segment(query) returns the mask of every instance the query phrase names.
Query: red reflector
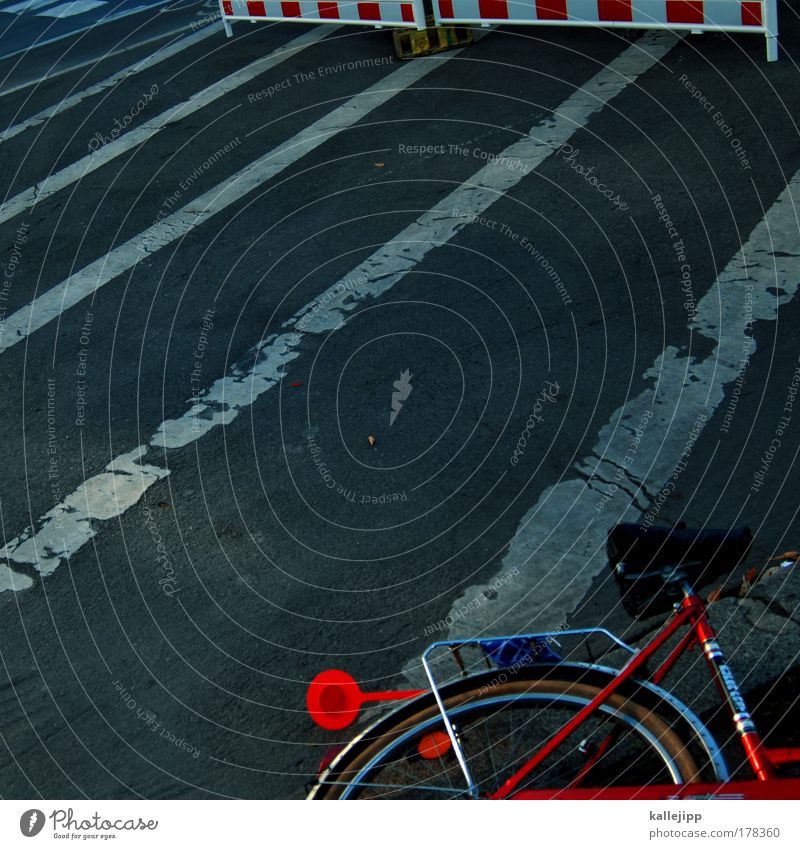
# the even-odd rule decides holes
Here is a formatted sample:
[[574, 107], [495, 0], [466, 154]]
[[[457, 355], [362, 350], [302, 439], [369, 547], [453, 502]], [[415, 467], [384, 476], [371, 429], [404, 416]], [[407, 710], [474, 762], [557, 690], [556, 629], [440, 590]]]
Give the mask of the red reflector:
[[422, 758], [431, 760], [442, 757], [450, 751], [452, 747], [452, 742], [446, 732], [436, 730], [430, 733], [421, 738], [418, 744], [418, 752]]
[[309, 685], [306, 698], [307, 708], [315, 723], [326, 730], [340, 730], [351, 724], [357, 717], [363, 700], [363, 696], [357, 683], [349, 674], [341, 670], [332, 669], [318, 674]]

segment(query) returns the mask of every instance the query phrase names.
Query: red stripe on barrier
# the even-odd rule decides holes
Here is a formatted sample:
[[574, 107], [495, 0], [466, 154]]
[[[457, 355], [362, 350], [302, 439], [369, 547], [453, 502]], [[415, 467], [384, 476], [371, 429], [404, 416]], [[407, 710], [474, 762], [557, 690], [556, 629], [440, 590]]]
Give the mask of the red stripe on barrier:
[[439, 0], [439, 4], [440, 16], [443, 18], [454, 18], [453, 0]]
[[247, 0], [247, 5], [248, 13], [252, 16], [266, 17], [265, 3], [261, 0]]
[[359, 19], [364, 20], [381, 20], [380, 5], [379, 3], [357, 3]]
[[223, 0], [223, 11], [224, 15], [229, 16], [233, 16], [233, 12], [231, 0]]
[[301, 8], [299, 2], [281, 2], [281, 10], [283, 15], [287, 17], [301, 17]]
[[537, 18], [543, 20], [568, 20], [567, 7], [567, 0], [536, 0], [536, 8]]
[[405, 22], [414, 22], [414, 10], [412, 4], [401, 4], [401, 10], [402, 20]]
[[741, 2], [741, 17], [742, 25], [747, 26], [753, 26], [762, 27], [762, 6], [761, 2]]
[[668, 23], [678, 23], [701, 24], [705, 22], [703, 6], [702, 0], [666, 0], [666, 14]]
[[479, 0], [479, 14], [482, 19], [508, 19], [508, 7], [507, 0]]
[[598, 14], [599, 20], [608, 21], [624, 21], [628, 22], [633, 21], [632, 0], [598, 0]]
[[339, 19], [340, 15], [339, 14], [338, 3], [334, 2], [324, 2], [321, 0], [317, 3], [320, 18], [329, 19]]

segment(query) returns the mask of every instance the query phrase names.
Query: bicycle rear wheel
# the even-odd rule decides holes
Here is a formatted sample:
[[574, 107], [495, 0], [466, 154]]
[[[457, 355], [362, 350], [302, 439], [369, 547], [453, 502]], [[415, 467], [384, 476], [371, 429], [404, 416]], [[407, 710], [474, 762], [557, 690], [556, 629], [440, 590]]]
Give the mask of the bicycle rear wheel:
[[[485, 796], [497, 790], [546, 742], [601, 690], [596, 684], [542, 677], [523, 669], [517, 672], [487, 673], [442, 689], [442, 696], [479, 794]], [[521, 784], [519, 789], [565, 788], [582, 772], [581, 787], [602, 787], [664, 783], [688, 783], [702, 778], [692, 750], [652, 707], [642, 705], [627, 695], [615, 694]], [[353, 742], [334, 760], [309, 798], [466, 798], [469, 794], [467, 784], [446, 733], [444, 722], [432, 696], [425, 696], [385, 719]]]

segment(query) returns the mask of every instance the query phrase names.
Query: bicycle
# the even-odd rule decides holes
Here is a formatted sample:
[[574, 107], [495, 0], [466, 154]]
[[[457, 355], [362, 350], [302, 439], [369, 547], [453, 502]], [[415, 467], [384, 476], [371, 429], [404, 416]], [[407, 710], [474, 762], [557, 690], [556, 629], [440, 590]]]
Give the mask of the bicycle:
[[[367, 798], [607, 799], [730, 798], [800, 798], [800, 779], [778, 776], [789, 764], [800, 764], [800, 749], [767, 747], [759, 734], [707, 616], [706, 604], [696, 591], [740, 564], [749, 552], [752, 536], [748, 528], [719, 531], [697, 531], [618, 524], [608, 532], [608, 556], [625, 608], [634, 618], [672, 611], [662, 628], [640, 650], [632, 647], [603, 627], [433, 643], [421, 657], [430, 689], [364, 694], [350, 676], [338, 669], [320, 674], [309, 687], [306, 705], [321, 726], [339, 730], [353, 721], [363, 701], [400, 700], [404, 703], [357, 736], [325, 764], [309, 794], [310, 799]], [[699, 645], [755, 779], [733, 782], [719, 743], [690, 708], [659, 685], [686, 651]], [[557, 650], [568, 637], [603, 638], [630, 657], [619, 669], [564, 658]], [[460, 678], [438, 685], [431, 658], [443, 650], [456, 660]], [[476, 674], [464, 660], [466, 650], [479, 651], [486, 669]], [[661, 649], [667, 654], [650, 673], [647, 665]], [[782, 567], [794, 565], [798, 554], [783, 554]]]

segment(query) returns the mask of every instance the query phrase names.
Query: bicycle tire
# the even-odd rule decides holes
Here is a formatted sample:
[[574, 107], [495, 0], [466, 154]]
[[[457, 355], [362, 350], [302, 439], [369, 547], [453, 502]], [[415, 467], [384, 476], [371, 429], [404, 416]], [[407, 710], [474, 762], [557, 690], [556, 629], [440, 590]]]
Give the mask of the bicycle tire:
[[[449, 715], [456, 728], [481, 796], [494, 791], [529, 758], [532, 751], [531, 732], [544, 734], [544, 740], [602, 689], [596, 684], [541, 676], [541, 671], [524, 669], [476, 675], [443, 688], [441, 694]], [[333, 762], [310, 793], [309, 799], [372, 798], [465, 798], [470, 794], [451, 746], [441, 757], [423, 757], [420, 753], [435, 731], [441, 733], [445, 727], [432, 693], [424, 695], [384, 719], [352, 741]], [[690, 746], [652, 706], [635, 701], [636, 687], [612, 695], [591, 724], [607, 735], [610, 725], [622, 729], [625, 749], [607, 754], [594, 766], [589, 787], [659, 783], [690, 783], [705, 778]], [[555, 761], [521, 786], [562, 788], [574, 777], [583, 756], [577, 744], [588, 739], [582, 727], [551, 756]], [[526, 723], [524, 740], [518, 732], [514, 744], [521, 754], [498, 769], [495, 755], [500, 753], [500, 744], [507, 742], [488, 735], [488, 722], [493, 723], [502, 712], [533, 708], [534, 712]], [[489, 743], [483, 750], [466, 741], [467, 730], [471, 737], [482, 729]], [[488, 773], [483, 768], [482, 760], [492, 760]]]

